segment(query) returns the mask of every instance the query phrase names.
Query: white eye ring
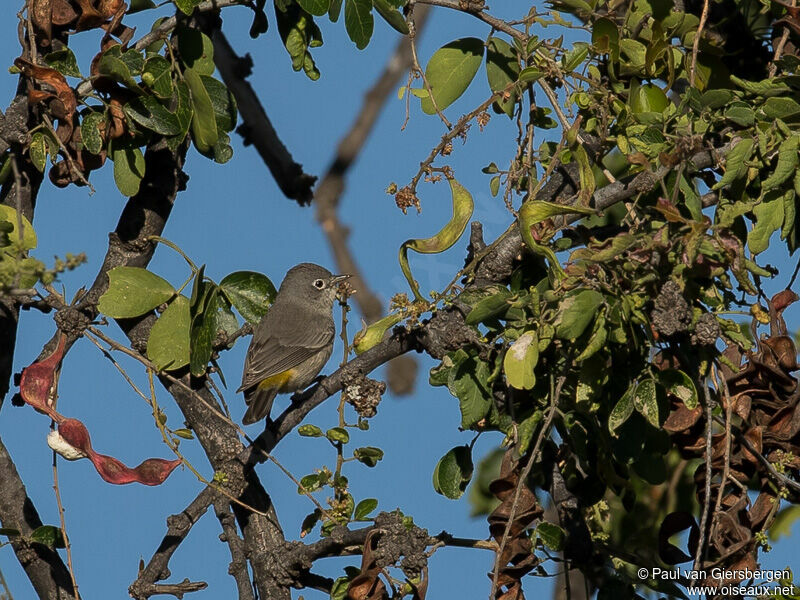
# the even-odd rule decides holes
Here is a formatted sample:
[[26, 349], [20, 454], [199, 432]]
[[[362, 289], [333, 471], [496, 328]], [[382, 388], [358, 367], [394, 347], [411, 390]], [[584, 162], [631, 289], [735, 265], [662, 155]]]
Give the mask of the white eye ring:
[[324, 289], [326, 285], [324, 280], [322, 279], [316, 279], [313, 283], [314, 287], [320, 290]]

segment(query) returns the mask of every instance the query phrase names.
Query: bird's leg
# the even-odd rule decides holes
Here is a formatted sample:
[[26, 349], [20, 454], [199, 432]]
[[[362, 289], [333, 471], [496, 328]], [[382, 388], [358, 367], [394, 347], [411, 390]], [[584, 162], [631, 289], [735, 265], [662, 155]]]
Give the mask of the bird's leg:
[[292, 395], [290, 399], [293, 404], [300, 404], [309, 398], [315, 393], [319, 386], [322, 380], [323, 380], [327, 377], [324, 375], [319, 375], [312, 383], [309, 387], [302, 391], [297, 392]]

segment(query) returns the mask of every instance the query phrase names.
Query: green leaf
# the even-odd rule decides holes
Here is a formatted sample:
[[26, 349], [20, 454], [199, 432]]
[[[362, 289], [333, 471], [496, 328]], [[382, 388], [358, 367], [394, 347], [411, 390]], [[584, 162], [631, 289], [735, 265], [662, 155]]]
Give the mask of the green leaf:
[[266, 314], [277, 293], [273, 284], [266, 276], [260, 273], [248, 271], [237, 271], [223, 278], [219, 285], [221, 291], [247, 322], [255, 324]]
[[[20, 244], [18, 225], [20, 220], [22, 224], [22, 231], [21, 250], [24, 251], [36, 248], [38, 241], [34, 228], [28, 219], [23, 215], [18, 215], [18, 211], [9, 205], [0, 204], [0, 223], [5, 222], [10, 224], [5, 233], [10, 243], [15, 244]], [[14, 253], [17, 253], [15, 248]]]
[[111, 147], [112, 148], [111, 157], [114, 163], [114, 176], [115, 182], [120, 192], [124, 195], [130, 197], [138, 193], [141, 181], [145, 173], [145, 162], [144, 157], [140, 149], [127, 143], [116, 140], [112, 140]]
[[318, 79], [320, 75], [308, 50], [309, 47], [314, 47], [322, 44], [321, 32], [314, 22], [313, 17], [293, 3], [283, 9], [276, 10], [276, 15], [279, 33], [286, 49], [292, 60], [292, 67], [295, 71], [304, 70], [307, 76], [313, 80]]
[[649, 422], [655, 427], [659, 427], [659, 412], [657, 400], [655, 382], [651, 379], [645, 379], [636, 386], [633, 396], [633, 404], [637, 411]]
[[213, 49], [213, 43], [209, 37], [197, 29], [184, 28], [180, 28], [177, 34], [180, 57], [184, 65], [199, 75], [212, 75], [215, 69]]
[[593, 319], [597, 310], [604, 301], [603, 294], [594, 290], [583, 290], [565, 298], [560, 302], [555, 322], [555, 336], [564, 339], [571, 340], [580, 336]]
[[726, 169], [724, 175], [718, 182], [713, 185], [712, 189], [716, 190], [731, 184], [745, 175], [747, 171], [747, 162], [752, 155], [755, 143], [753, 138], [748, 137], [738, 141], [734, 147], [726, 154]]
[[182, 132], [181, 125], [176, 114], [170, 111], [155, 98], [151, 96], [143, 95], [135, 98], [130, 102], [125, 105], [124, 109], [127, 116], [144, 127], [162, 135], [176, 135]]
[[340, 577], [335, 580], [330, 593], [330, 600], [345, 600], [347, 599], [351, 578], [349, 577]]
[[580, 354], [576, 357], [575, 361], [580, 362], [585, 361], [602, 349], [605, 345], [608, 333], [606, 326], [606, 319], [601, 315], [595, 320], [592, 332], [586, 346]]
[[403, 15], [386, 0], [372, 0], [374, 7], [385, 21], [397, 31], [406, 36], [409, 32], [407, 24]]
[[37, 131], [32, 135], [29, 147], [29, 153], [30, 159], [35, 168], [40, 172], [44, 172], [48, 153], [45, 136], [41, 131]]
[[131, 0], [130, 4], [130, 8], [126, 12], [126, 14], [134, 14], [134, 13], [149, 9], [156, 8], [156, 4], [151, 0]]
[[692, 410], [698, 406], [698, 393], [695, 385], [691, 378], [681, 370], [675, 369], [667, 369], [657, 373], [659, 383], [671, 394], [680, 399], [687, 409]]
[[49, 53], [44, 58], [45, 63], [49, 66], [59, 71], [62, 75], [81, 78], [82, 76], [75, 55], [69, 47], [65, 47], [64, 49]]
[[176, 151], [178, 147], [184, 140], [191, 124], [193, 113], [191, 101], [191, 95], [188, 86], [185, 81], [180, 80], [175, 83], [173, 102], [176, 107], [175, 113], [181, 126], [181, 132], [174, 136], [167, 138], [167, 145], [172, 151]]
[[589, 49], [589, 45], [584, 42], [575, 42], [570, 50], [566, 54], [562, 56], [562, 67], [566, 72], [570, 72], [577, 68], [584, 60], [587, 57]]
[[103, 145], [103, 137], [101, 133], [101, 128], [104, 128], [106, 120], [104, 113], [92, 111], [84, 115], [81, 122], [81, 137], [84, 148], [93, 154], [98, 154], [102, 151]]
[[329, 11], [330, 0], [297, 0], [297, 3], [307, 12], [315, 16], [323, 16]]
[[730, 80], [739, 87], [749, 93], [760, 96], [767, 97], [781, 95], [791, 90], [786, 84], [770, 79], [766, 79], [759, 82], [754, 82], [741, 79], [734, 75], [730, 75]]
[[[516, 52], [512, 46], [502, 39], [497, 37], [491, 37], [487, 46], [486, 63], [486, 72], [490, 89], [494, 92], [499, 92], [503, 90], [519, 78], [520, 68]], [[517, 93], [513, 88], [508, 91], [506, 96], [495, 101], [494, 105], [497, 109], [502, 111], [511, 118], [513, 118], [517, 97]], [[493, 190], [493, 195], [497, 195], [497, 190]], [[499, 176], [496, 183], [499, 187]]]
[[[484, 47], [483, 41], [477, 38], [469, 37], [455, 40], [447, 44], [435, 52], [426, 66], [425, 73], [426, 77], [439, 110], [443, 110], [461, 96], [468, 87], [481, 65]], [[431, 98], [423, 98], [421, 102], [421, 109], [427, 114], [436, 114], [436, 109]]]
[[417, 300], [424, 300], [417, 283], [414, 279], [408, 263], [407, 250], [410, 249], [416, 252], [426, 254], [440, 253], [450, 248], [462, 235], [473, 213], [474, 203], [471, 195], [456, 179], [449, 179], [451, 191], [453, 208], [453, 215], [451, 219], [435, 236], [425, 239], [416, 239], [408, 240], [401, 245], [399, 252], [399, 260], [401, 268]]
[[2, 535], [10, 537], [14, 536], [18, 536], [20, 535], [20, 531], [16, 529], [12, 528], [6, 528], [0, 527], [0, 535]]
[[324, 484], [323, 479], [319, 473], [312, 473], [301, 478], [299, 487], [298, 488], [298, 493], [301, 494], [309, 493], [320, 489]]
[[703, 107], [711, 109], [717, 109], [722, 107], [729, 103], [734, 97], [733, 92], [726, 89], [711, 89], [703, 93], [700, 98], [700, 102]]
[[356, 354], [359, 355], [375, 346], [382, 341], [386, 334], [387, 330], [397, 324], [403, 319], [403, 315], [399, 311], [382, 318], [363, 329], [356, 334], [353, 340], [353, 348]]
[[191, 97], [193, 112], [191, 124], [193, 141], [198, 150], [202, 153], [206, 153], [212, 149], [218, 138], [216, 120], [211, 100], [200, 74], [188, 67], [184, 72], [184, 79], [188, 85]]
[[613, 434], [620, 426], [626, 422], [633, 412], [634, 408], [632, 389], [630, 387], [616, 404], [609, 415], [608, 428], [610, 433]]
[[201, 78], [210, 98], [214, 113], [218, 130], [223, 131], [229, 131], [233, 130], [236, 124], [238, 116], [236, 101], [233, 95], [223, 83], [212, 77], [203, 75]]
[[326, 436], [330, 441], [345, 444], [349, 442], [349, 434], [347, 430], [341, 427], [335, 427], [330, 429], [326, 432]]
[[762, 184], [762, 193], [777, 187], [794, 175], [798, 165], [798, 141], [800, 138], [798, 135], [792, 135], [783, 141], [779, 147], [777, 163], [775, 169], [770, 175]]
[[800, 516], [800, 506], [796, 505], [789, 505], [778, 511], [772, 524], [769, 529], [769, 540], [776, 541], [782, 537], [790, 535], [793, 526]]
[[521, 336], [508, 348], [503, 361], [503, 367], [507, 382], [514, 388], [524, 390], [532, 389], [535, 385], [536, 380], [534, 369], [538, 361], [538, 339], [535, 331], [528, 331]]
[[66, 546], [62, 531], [60, 528], [50, 525], [43, 525], [38, 527], [31, 533], [30, 537], [32, 541], [45, 545], [51, 548], [65, 548]]
[[181, 294], [173, 300], [151, 329], [147, 344], [147, 355], [157, 369], [176, 370], [188, 364], [190, 358], [189, 335], [190, 327], [189, 300]]
[[369, 498], [361, 501], [356, 505], [353, 516], [353, 520], [360, 521], [367, 520], [368, 515], [378, 507], [378, 499]]
[[518, 451], [520, 456], [524, 456], [528, 450], [534, 434], [537, 431], [539, 422], [543, 419], [543, 414], [541, 410], [536, 410], [533, 414], [522, 421], [517, 428], [518, 442]]
[[594, 22], [592, 29], [592, 44], [599, 53], [608, 53], [613, 64], [619, 61], [619, 31], [617, 25], [610, 19], [603, 17]]
[[469, 325], [475, 325], [493, 319], [502, 315], [507, 311], [510, 305], [508, 301], [512, 294], [506, 288], [500, 288], [497, 292], [487, 297], [482, 299], [475, 304], [465, 319], [465, 323]]
[[191, 15], [195, 7], [200, 4], [201, 0], [172, 0], [175, 4], [181, 11], [187, 15]]
[[218, 287], [211, 282], [204, 280], [204, 266], [196, 274], [190, 307], [191, 326], [190, 331], [190, 370], [193, 375], [200, 376], [204, 374], [213, 351], [213, 342], [216, 335], [216, 322]]
[[755, 114], [751, 107], [736, 105], [738, 106], [733, 106], [727, 109], [724, 114], [725, 118], [743, 127], [751, 127], [755, 121]]
[[173, 94], [172, 71], [171, 65], [163, 56], [153, 56], [145, 61], [142, 76], [142, 80], [154, 94], [160, 98], [165, 99], [171, 98]]
[[763, 201], [754, 207], [753, 212], [757, 220], [752, 229], [748, 232], [747, 239], [747, 243], [748, 247], [753, 254], [758, 254], [766, 250], [769, 246], [769, 242], [770, 238], [774, 232], [781, 228], [784, 218], [784, 210], [782, 198], [775, 198], [767, 201]]
[[488, 363], [474, 357], [466, 357], [459, 362], [455, 368], [451, 370], [448, 380], [448, 388], [451, 394], [458, 398], [461, 415], [461, 428], [470, 429], [484, 418], [489, 411], [492, 401], [491, 393], [487, 382], [490, 372]]
[[471, 451], [468, 446], [457, 446], [449, 451], [438, 461], [433, 474], [433, 487], [436, 492], [450, 499], [457, 499], [461, 497], [471, 479], [473, 471], [473, 465]]
[[500, 175], [493, 176], [490, 181], [490, 191], [493, 197], [496, 197], [499, 191], [500, 181], [501, 178]]
[[573, 214], [594, 215], [596, 210], [584, 207], [561, 204], [546, 201], [530, 200], [523, 203], [519, 212], [519, 218], [522, 226], [527, 227], [541, 222], [554, 216]]
[[792, 98], [786, 97], [774, 97], [766, 100], [762, 107], [765, 116], [769, 119], [780, 119], [784, 120], [793, 118], [800, 114], [800, 104]]
[[306, 424], [298, 427], [298, 431], [299, 435], [306, 437], [320, 437], [325, 436], [323, 432], [318, 426], [310, 424]]
[[331, 0], [330, 5], [328, 12], [328, 16], [330, 21], [334, 23], [338, 21], [340, 14], [343, 0]]
[[563, 529], [557, 525], [543, 520], [536, 528], [535, 532], [538, 538], [542, 540], [543, 544], [552, 551], [562, 551], [564, 547], [565, 533]]
[[630, 102], [631, 109], [634, 114], [645, 113], [650, 112], [661, 113], [666, 109], [670, 102], [663, 90], [657, 86], [652, 84], [640, 85], [631, 95]]
[[355, 449], [353, 453], [354, 457], [360, 462], [370, 467], [374, 467], [384, 456], [384, 452], [380, 448], [368, 446], [370, 447], [363, 447]]
[[350, 38], [356, 45], [359, 50], [364, 49], [368, 44], [372, 36], [374, 24], [374, 19], [372, 15], [372, 4], [371, 0], [345, 0], [344, 9], [345, 28]]
[[152, 310], [171, 299], [177, 293], [172, 285], [164, 279], [145, 269], [137, 267], [120, 266], [112, 269], [108, 272], [109, 282], [108, 289], [99, 299], [97, 308], [100, 312], [112, 318], [130, 318], [142, 315]]
[[133, 78], [128, 63], [122, 59], [121, 47], [117, 45], [112, 47], [105, 51], [97, 64], [97, 70], [98, 74], [106, 76], [124, 85], [133, 91], [140, 94], [144, 92]]
[[519, 75], [518, 80], [523, 83], [528, 83], [533, 82], [545, 75], [545, 72], [538, 68], [534, 67], [527, 67], [521, 71]]
[[186, 428], [181, 428], [173, 431], [173, 433], [177, 436], [181, 438], [191, 440], [195, 438], [191, 430]]

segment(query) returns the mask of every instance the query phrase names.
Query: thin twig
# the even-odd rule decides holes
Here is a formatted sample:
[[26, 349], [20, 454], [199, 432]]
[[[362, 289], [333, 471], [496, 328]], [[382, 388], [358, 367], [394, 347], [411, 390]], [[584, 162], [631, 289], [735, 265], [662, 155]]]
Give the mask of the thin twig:
[[706, 530], [711, 500], [712, 466], [711, 468], [712, 443], [713, 405], [707, 386], [704, 381], [703, 387], [706, 404], [706, 436], [705, 459], [705, 494], [700, 525], [700, 536], [694, 560], [693, 570], [697, 572], [700, 568], [706, 540]]
[[238, 600], [254, 600], [253, 587], [248, 574], [246, 551], [243, 540], [239, 537], [236, 527], [236, 521], [229, 505], [221, 502], [216, 502], [214, 506], [216, 515], [224, 533], [219, 537], [228, 545], [231, 555], [231, 561], [228, 571], [233, 577], [236, 582], [238, 593]]
[[482, 10], [477, 10], [469, 8], [469, 3], [461, 0], [414, 0], [419, 4], [426, 4], [434, 6], [439, 6], [452, 9], [469, 14], [490, 25], [495, 29], [503, 32], [523, 42], [527, 41], [528, 37], [526, 33], [518, 30], [505, 21], [489, 14]]
[[[448, 129], [452, 129], [452, 125], [442, 112], [439, 107], [430, 84], [418, 60], [415, 40], [416, 34], [413, 20], [409, 22], [409, 38], [411, 46], [411, 51], [413, 63], [413, 69], [421, 76], [425, 90], [428, 92], [429, 98], [437, 114]], [[406, 91], [410, 94], [410, 89]]]
[[561, 375], [556, 383], [555, 389], [551, 388], [551, 405], [544, 423], [538, 435], [537, 440], [517, 483], [513, 500], [501, 541], [495, 556], [490, 597], [494, 598], [497, 590], [500, 567], [500, 558], [508, 542], [513, 521], [517, 511], [522, 489], [537, 459], [543, 442], [548, 432], [557, 409], [558, 402], [566, 377]]
[[[176, 16], [167, 18], [163, 21], [154, 29], [134, 43], [131, 47], [136, 50], [142, 50], [152, 43], [160, 39], [165, 39], [168, 33], [172, 31], [178, 24], [178, 20]], [[194, 9], [194, 13], [213, 11], [232, 6], [250, 6], [251, 0], [207, 0], [197, 5]]]
[[[778, 43], [775, 47], [775, 51], [768, 72], [770, 78], [774, 77], [777, 71], [777, 62], [782, 56], [786, 44], [789, 38], [790, 32], [788, 27], [784, 26], [781, 37]], [[792, 7], [796, 6], [796, 0], [792, 0]]]
[[722, 477], [718, 491], [712, 518], [712, 533], [716, 526], [716, 522], [719, 515], [725, 488], [730, 474], [731, 442], [731, 427], [733, 404], [725, 378], [719, 372], [715, 365], [712, 365], [713, 376], [718, 391], [725, 401], [725, 450], [723, 472]]
[[[58, 455], [53, 449], [53, 460], [52, 464], [53, 472], [53, 487], [57, 504], [57, 508], [59, 515], [61, 532], [64, 541], [67, 558], [68, 569], [73, 590], [73, 594], [76, 600], [80, 600], [74, 569], [72, 557], [71, 546], [66, 528], [65, 515], [61, 497], [58, 476]], [[50, 429], [55, 427], [53, 422]]]
[[702, 34], [704, 28], [709, 14], [710, 0], [704, 0], [703, 7], [698, 27], [693, 41], [692, 52], [692, 58], [690, 72], [690, 78], [689, 82], [691, 87], [695, 87], [696, 69], [697, 61], [699, 50], [699, 45]]
[[[120, 372], [136, 393], [146, 401], [153, 409], [153, 415], [165, 443], [182, 462], [202, 483], [213, 487], [232, 501], [253, 512], [262, 515], [267, 514], [239, 500], [223, 488], [208, 480], [182, 455], [177, 446], [168, 436], [165, 427], [158, 418], [159, 409], [156, 401], [152, 378], [153, 373], [163, 377], [182, 387], [227, 423], [233, 426], [248, 443], [253, 444], [253, 440], [247, 435], [239, 425], [224, 415], [215, 407], [209, 404], [200, 394], [178, 379], [163, 371], [159, 371], [152, 363], [136, 352], [127, 348], [105, 335], [94, 326], [90, 326], [85, 333], [86, 337], [96, 345]], [[93, 334], [106, 342], [111, 348], [122, 352], [142, 363], [147, 368], [150, 378], [150, 384], [151, 396], [149, 397], [140, 390], [117, 361], [94, 339]], [[255, 446], [259, 452], [278, 466], [301, 491], [300, 481], [295, 477], [272, 455], [262, 448]], [[323, 513], [327, 515], [326, 511], [317, 500], [308, 491], [302, 491]]]

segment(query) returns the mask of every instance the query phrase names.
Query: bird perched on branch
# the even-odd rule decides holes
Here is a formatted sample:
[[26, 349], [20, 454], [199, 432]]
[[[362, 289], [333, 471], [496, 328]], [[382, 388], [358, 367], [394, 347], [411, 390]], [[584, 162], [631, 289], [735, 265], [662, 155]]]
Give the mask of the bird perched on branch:
[[350, 275], [333, 275], [326, 269], [313, 263], [301, 263], [288, 271], [272, 305], [256, 327], [246, 357], [241, 385], [236, 392], [243, 391], [248, 408], [242, 420], [245, 425], [254, 423], [268, 416], [275, 397], [279, 393], [293, 392], [303, 389], [312, 383], [328, 360], [332, 352], [335, 332], [332, 310], [339, 283]]

